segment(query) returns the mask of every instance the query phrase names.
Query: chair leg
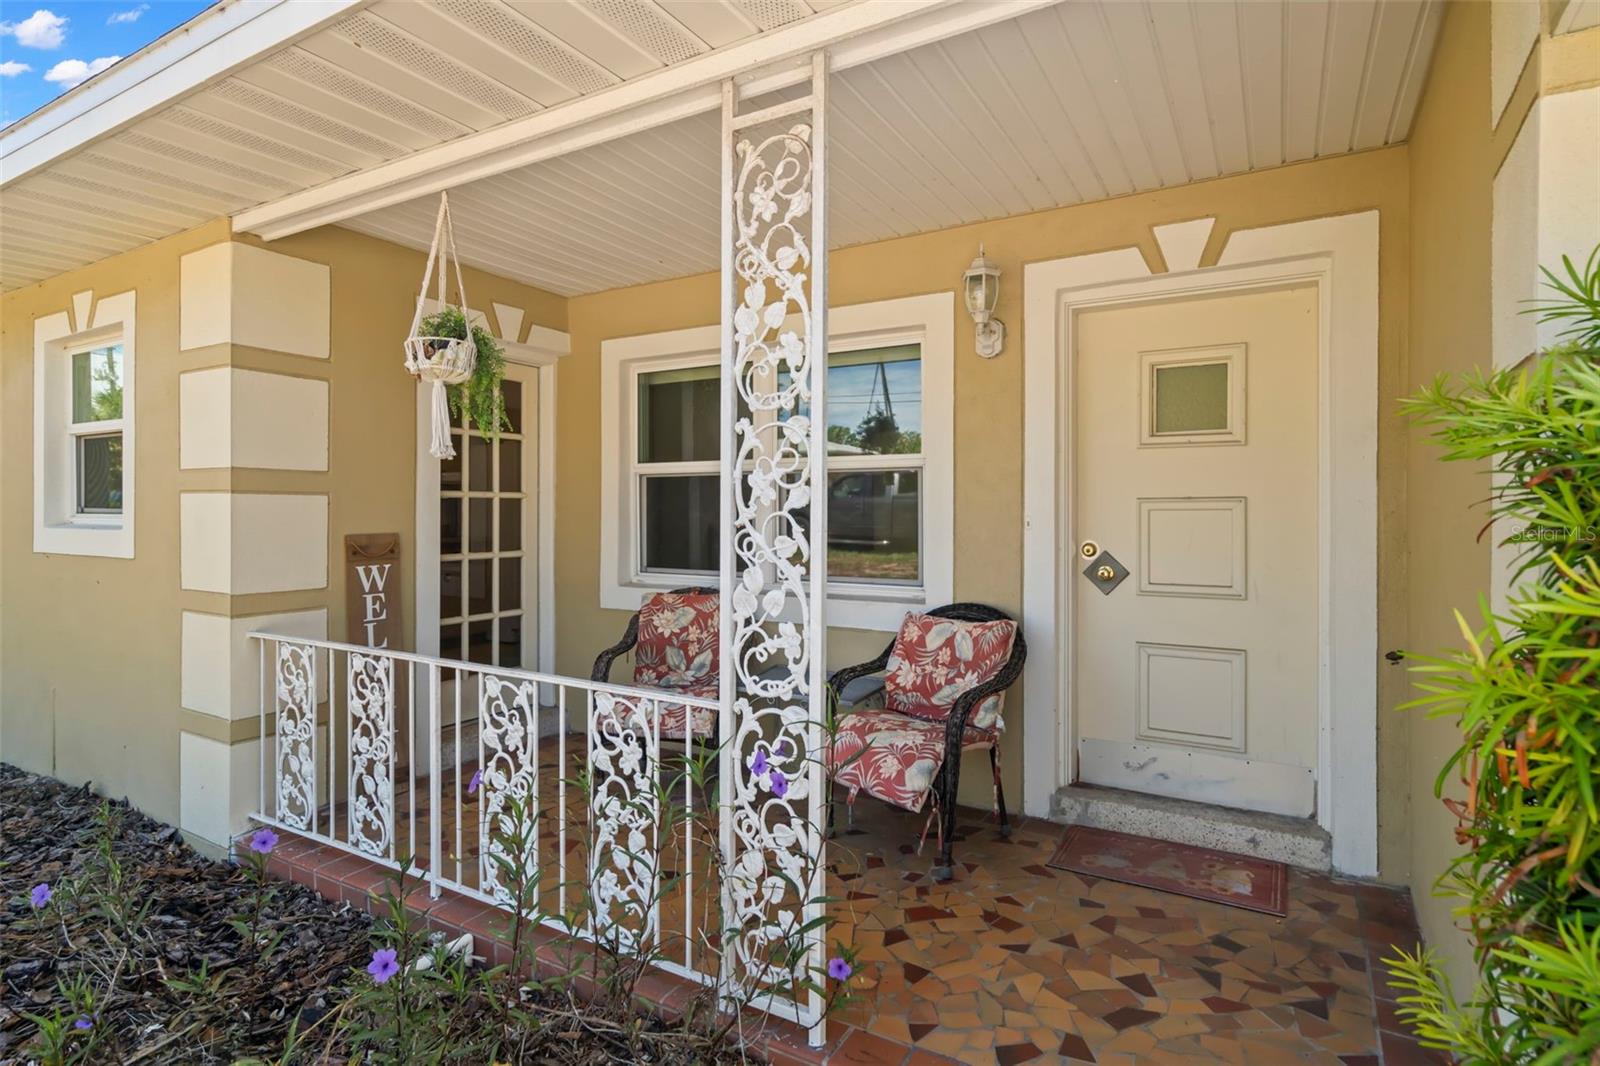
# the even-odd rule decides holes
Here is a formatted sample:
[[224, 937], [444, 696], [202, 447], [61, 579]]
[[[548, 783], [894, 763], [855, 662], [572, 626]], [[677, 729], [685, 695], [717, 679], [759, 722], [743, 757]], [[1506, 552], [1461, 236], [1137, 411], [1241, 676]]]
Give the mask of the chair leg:
[[950, 880], [953, 876], [953, 861], [952, 854], [956, 823], [956, 798], [958, 793], [960, 762], [959, 749], [953, 758], [947, 756], [941, 769], [940, 778], [935, 787], [939, 789], [941, 832], [938, 857], [932, 871], [932, 876], [937, 880]]
[[993, 778], [994, 800], [999, 819], [999, 835], [1004, 839], [1010, 837], [1011, 833], [1003, 789], [1001, 762], [1001, 757], [997, 744], [989, 749]]

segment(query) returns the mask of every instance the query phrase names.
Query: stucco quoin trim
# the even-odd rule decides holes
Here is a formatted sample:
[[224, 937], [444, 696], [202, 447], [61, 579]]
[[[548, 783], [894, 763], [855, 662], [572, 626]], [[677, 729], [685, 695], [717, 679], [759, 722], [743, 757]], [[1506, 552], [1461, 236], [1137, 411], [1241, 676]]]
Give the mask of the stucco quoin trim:
[[1331, 833], [1334, 869], [1356, 876], [1377, 873], [1377, 417], [1379, 218], [1375, 210], [1230, 233], [1215, 266], [1153, 275], [1137, 247], [1029, 264], [1025, 269], [1024, 623], [1032, 646], [1052, 651], [1031, 656], [1024, 674], [1029, 707], [1024, 717], [1024, 808], [1029, 815], [1047, 815], [1055, 789], [1075, 779], [1068, 669], [1072, 586], [1061, 554], [1073, 540], [1068, 426], [1061, 412], [1070, 410], [1071, 374], [1057, 353], [1072, 355], [1074, 315], [1094, 307], [1300, 283], [1316, 284], [1319, 298], [1319, 641], [1318, 822]]

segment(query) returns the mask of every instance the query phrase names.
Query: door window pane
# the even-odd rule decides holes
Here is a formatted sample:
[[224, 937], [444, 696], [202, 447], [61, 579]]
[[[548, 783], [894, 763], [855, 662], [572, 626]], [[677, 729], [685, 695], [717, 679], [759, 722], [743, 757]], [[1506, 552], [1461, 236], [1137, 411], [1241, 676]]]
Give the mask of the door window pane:
[[462, 659], [464, 654], [463, 638], [464, 634], [464, 628], [460, 623], [441, 626], [439, 646], [441, 657], [456, 660]]
[[464, 446], [463, 434], [458, 431], [450, 433], [454, 454], [449, 458], [441, 460], [440, 469], [440, 490], [445, 491], [462, 491], [462, 458], [461, 453]]
[[120, 513], [122, 509], [122, 450], [123, 438], [121, 432], [79, 437], [77, 458], [78, 480], [78, 512], [83, 513]]
[[468, 436], [467, 455], [466, 453], [468, 485], [470, 492], [490, 491], [492, 487], [492, 453], [488, 441], [483, 437], [473, 434]]
[[472, 560], [467, 563], [467, 605], [468, 613], [473, 615], [489, 613], [492, 609], [490, 578], [490, 560]]
[[115, 420], [123, 417], [123, 349], [120, 344], [72, 354], [73, 394], [72, 398], [73, 422], [80, 423]]
[[467, 660], [474, 663], [494, 665], [493, 624], [491, 619], [467, 623]]
[[459, 554], [462, 550], [462, 509], [463, 501], [459, 498], [441, 498], [440, 503], [441, 527], [441, 538], [440, 549], [442, 554]]
[[475, 553], [491, 551], [493, 530], [492, 519], [494, 501], [486, 498], [470, 498], [468, 502], [468, 521], [467, 536], [468, 550]]
[[520, 500], [502, 500], [498, 503], [500, 536], [499, 550], [504, 552], [521, 550], [521, 517], [522, 509]]
[[463, 612], [462, 563], [457, 560], [441, 563], [440, 602], [440, 614], [442, 618], [460, 617]]
[[522, 412], [522, 391], [520, 383], [509, 378], [502, 381], [502, 393], [504, 398], [505, 412], [508, 424], [504, 429], [508, 432], [517, 433], [521, 432], [523, 423]]
[[717, 367], [713, 365], [640, 374], [638, 381], [638, 460], [645, 462], [716, 461], [719, 455], [718, 442], [720, 422], [720, 381]]
[[499, 488], [501, 492], [516, 493], [522, 491], [521, 478], [522, 441], [517, 439], [502, 439], [499, 444]]
[[721, 564], [718, 538], [718, 477], [714, 475], [648, 476], [642, 478], [643, 514], [643, 568], [649, 570], [716, 572]]
[[1154, 371], [1154, 434], [1211, 432], [1229, 430], [1229, 364], [1225, 362], [1176, 364], [1156, 367]]
[[496, 661], [498, 665], [516, 667], [521, 666], [522, 650], [522, 627], [520, 615], [501, 616], [498, 622]]
[[521, 606], [521, 560], [516, 558], [499, 560], [499, 599], [498, 610], [503, 611], [518, 610]]

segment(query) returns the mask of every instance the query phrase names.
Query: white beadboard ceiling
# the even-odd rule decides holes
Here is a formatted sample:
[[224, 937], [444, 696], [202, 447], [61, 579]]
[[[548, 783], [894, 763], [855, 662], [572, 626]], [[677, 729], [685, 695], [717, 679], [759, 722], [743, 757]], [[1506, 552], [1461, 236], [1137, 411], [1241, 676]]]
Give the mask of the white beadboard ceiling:
[[[1397, 143], [1407, 137], [1441, 16], [1442, 0], [1066, 0], [1058, 5], [836, 74], [832, 79], [830, 176], [836, 247]], [[15, 288], [194, 225], [586, 95], [811, 16], [838, 0], [380, 0], [364, 10], [0, 190], [0, 287]], [[462, 186], [451, 194], [459, 251], [468, 263], [563, 294], [578, 294], [714, 269], [718, 261], [716, 115], [700, 115]], [[436, 207], [431, 196], [350, 219], [349, 228], [426, 248]]]

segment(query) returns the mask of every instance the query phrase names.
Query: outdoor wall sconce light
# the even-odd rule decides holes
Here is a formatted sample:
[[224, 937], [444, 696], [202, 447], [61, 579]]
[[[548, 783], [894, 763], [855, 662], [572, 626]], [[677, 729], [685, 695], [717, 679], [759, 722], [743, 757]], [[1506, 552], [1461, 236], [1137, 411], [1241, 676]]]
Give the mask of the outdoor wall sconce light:
[[1000, 270], [986, 259], [980, 242], [980, 252], [963, 275], [966, 307], [975, 324], [976, 353], [985, 358], [992, 358], [1000, 354], [1004, 344], [1005, 330], [1003, 322], [993, 316], [998, 300]]

